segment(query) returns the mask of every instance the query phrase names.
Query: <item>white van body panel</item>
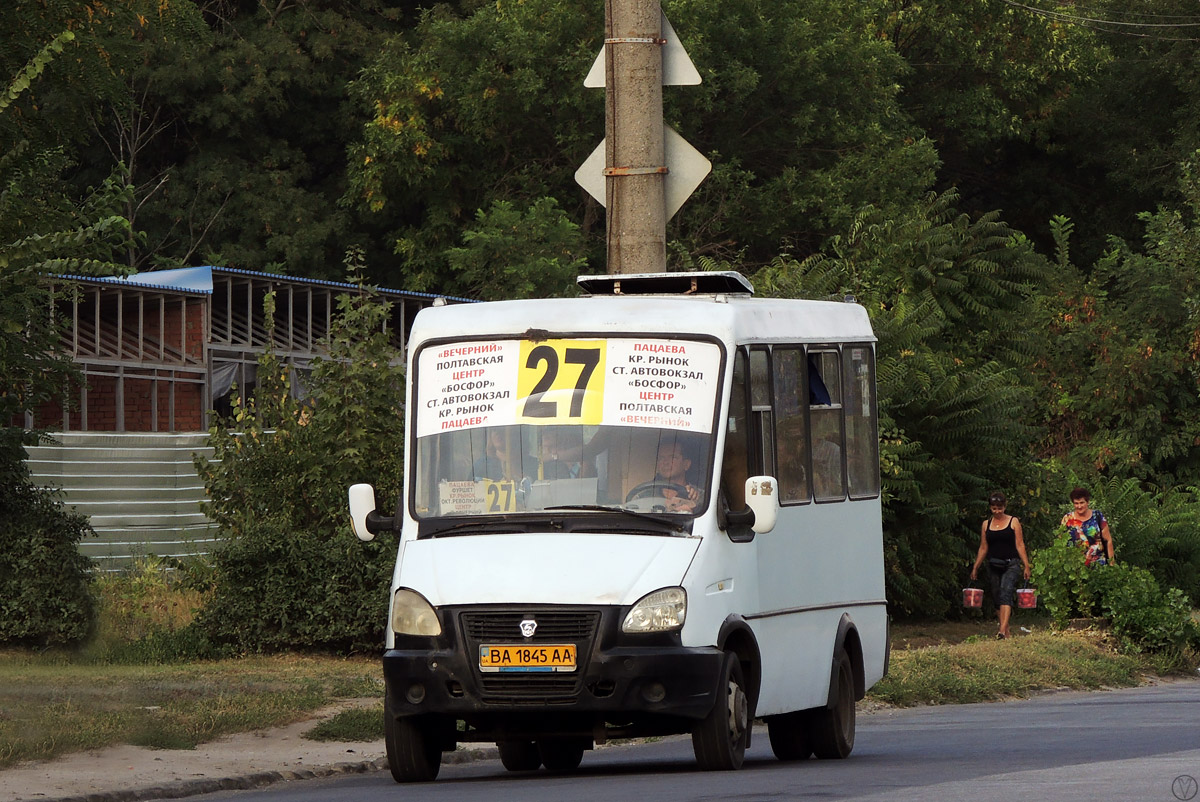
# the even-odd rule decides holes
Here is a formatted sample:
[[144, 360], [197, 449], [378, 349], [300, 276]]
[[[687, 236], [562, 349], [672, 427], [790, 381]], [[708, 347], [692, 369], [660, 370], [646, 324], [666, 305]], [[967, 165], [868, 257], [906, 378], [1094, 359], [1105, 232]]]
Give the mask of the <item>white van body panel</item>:
[[873, 342], [875, 338], [866, 311], [860, 306], [836, 302], [783, 300], [732, 297], [715, 301], [712, 296], [694, 296], [669, 298], [617, 296], [542, 300], [501, 301], [475, 305], [452, 305], [422, 309], [414, 320], [409, 342], [413, 354], [423, 340], [435, 337], [517, 336], [533, 328], [550, 332], [591, 333], [599, 335], [628, 333], [709, 335], [729, 344], [740, 342], [800, 342], [823, 343], [847, 341]]
[[633, 535], [544, 533], [540, 534], [499, 534], [447, 537], [406, 543], [394, 586], [417, 590], [434, 606], [472, 604], [514, 604], [632, 605], [649, 592], [680, 585], [700, 542], [700, 538]]
[[887, 623], [885, 603], [882, 546], [877, 529], [847, 527], [846, 504], [860, 505], [862, 521], [879, 521], [880, 505], [878, 499], [783, 507], [775, 530], [756, 537], [758, 605], [748, 618], [761, 649], [763, 674], [762, 691], [756, 713], [766, 715], [824, 704], [827, 688], [788, 680], [797, 676], [828, 676], [835, 644], [827, 633], [836, 632], [842, 615], [848, 615], [861, 635], [867, 688], [882, 676]]
[[[722, 533], [722, 537], [706, 536], [683, 583], [688, 595], [688, 616], [681, 633], [684, 646], [695, 647], [716, 645], [717, 636], [727, 617], [758, 608], [758, 589], [754, 576], [757, 570], [754, 551], [732, 542]], [[696, 521], [695, 531], [717, 532], [715, 514], [711, 513]]]

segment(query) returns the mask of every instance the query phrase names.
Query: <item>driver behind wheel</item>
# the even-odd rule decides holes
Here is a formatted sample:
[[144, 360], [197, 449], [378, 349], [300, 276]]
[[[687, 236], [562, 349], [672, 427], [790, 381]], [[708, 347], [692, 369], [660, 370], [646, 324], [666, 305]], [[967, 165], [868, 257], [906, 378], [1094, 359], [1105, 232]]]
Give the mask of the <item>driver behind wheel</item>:
[[[657, 453], [655, 483], [676, 486], [662, 488], [661, 493], [668, 503], [668, 510], [680, 512], [693, 512], [701, 500], [701, 490], [688, 482], [687, 472], [691, 466], [691, 460], [686, 456], [682, 445], [676, 441], [668, 441], [660, 444]], [[686, 489], [686, 496], [678, 492], [676, 487]]]

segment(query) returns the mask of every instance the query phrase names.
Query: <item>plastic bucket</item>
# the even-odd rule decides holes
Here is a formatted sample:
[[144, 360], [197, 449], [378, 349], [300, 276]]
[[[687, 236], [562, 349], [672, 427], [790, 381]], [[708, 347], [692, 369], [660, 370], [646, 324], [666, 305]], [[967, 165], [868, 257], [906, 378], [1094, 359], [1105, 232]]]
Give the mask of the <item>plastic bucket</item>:
[[1029, 588], [1016, 589], [1016, 600], [1018, 608], [1027, 609], [1031, 609], [1036, 608], [1037, 603], [1036, 596], [1036, 590]]
[[963, 589], [963, 606], [966, 608], [978, 608], [982, 607], [983, 594], [983, 590], [979, 588], [968, 587]]

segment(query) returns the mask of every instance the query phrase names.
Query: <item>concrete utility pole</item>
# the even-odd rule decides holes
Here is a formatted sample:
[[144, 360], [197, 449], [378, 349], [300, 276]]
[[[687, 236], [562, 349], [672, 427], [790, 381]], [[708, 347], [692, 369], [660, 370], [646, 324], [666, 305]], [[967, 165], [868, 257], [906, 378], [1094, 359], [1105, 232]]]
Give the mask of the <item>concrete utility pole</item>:
[[666, 205], [665, 201], [666, 165], [662, 105], [663, 43], [659, 0], [606, 0], [606, 33], [605, 40], [606, 130], [605, 179], [608, 274], [666, 272]]

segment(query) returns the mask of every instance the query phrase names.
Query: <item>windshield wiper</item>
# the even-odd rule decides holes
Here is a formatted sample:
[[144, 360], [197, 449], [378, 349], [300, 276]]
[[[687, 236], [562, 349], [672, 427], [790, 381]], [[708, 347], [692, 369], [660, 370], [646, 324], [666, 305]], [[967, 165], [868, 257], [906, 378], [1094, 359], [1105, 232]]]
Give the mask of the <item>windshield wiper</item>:
[[[588, 512], [619, 513], [643, 523], [653, 524], [656, 531], [672, 534], [690, 534], [690, 518], [686, 518], [686, 523], [678, 523], [665, 517], [666, 513], [647, 513], [616, 506], [592, 505], [558, 505], [539, 510], [486, 516], [457, 521], [453, 523], [424, 520], [419, 523], [418, 539], [443, 537], [482, 532], [501, 534], [521, 533], [528, 531], [531, 523], [536, 520], [550, 518], [553, 523], [555, 517], [551, 513], [576, 511]], [[677, 514], [670, 514], [674, 519]]]
[[419, 532], [418, 537], [436, 537], [446, 535], [464, 534], [472, 531], [483, 530], [510, 533], [524, 531], [525, 527], [519, 523], [512, 521], [509, 515], [496, 516], [494, 515], [472, 520], [464, 520], [444, 526], [431, 525], [430, 529], [425, 532]]
[[663, 514], [645, 513], [617, 506], [593, 505], [580, 504], [582, 505], [557, 505], [543, 508], [543, 512], [556, 511], [588, 511], [609, 513], [615, 512], [630, 516], [642, 521], [652, 522], [660, 527], [667, 527], [673, 530], [686, 534], [688, 530], [683, 526], [663, 517]]

